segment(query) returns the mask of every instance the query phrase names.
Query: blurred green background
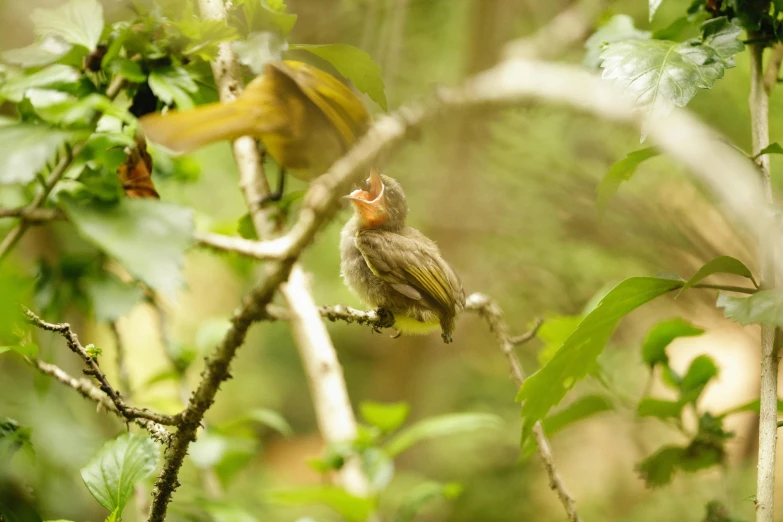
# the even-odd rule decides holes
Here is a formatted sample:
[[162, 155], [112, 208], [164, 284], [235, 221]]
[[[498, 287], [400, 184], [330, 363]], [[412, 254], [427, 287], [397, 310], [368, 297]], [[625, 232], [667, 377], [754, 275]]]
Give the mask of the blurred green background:
[[[596, 185], [611, 164], [641, 146], [636, 132], [565, 109], [531, 104], [513, 110], [473, 112], [439, 118], [380, 165], [384, 173], [399, 179], [409, 196], [410, 223], [438, 242], [445, 257], [460, 274], [467, 292], [481, 291], [498, 299], [514, 332], [525, 332], [536, 317], [579, 314], [594, 295], [626, 277], [672, 271], [686, 277], [716, 255], [734, 255], [754, 269], [755, 251], [671, 160], [660, 156], [642, 165], [599, 221], [594, 203]], [[402, 493], [425, 478], [465, 485], [461, 497], [429, 505], [416, 521], [502, 522], [513, 520], [545, 522], [565, 519], [536, 456], [519, 463], [519, 408], [506, 363], [484, 323], [471, 314], [460, 318], [452, 346], [443, 345], [439, 336], [392, 338], [355, 325], [329, 324], [355, 410], [363, 400], [408, 402], [412, 420], [449, 412], [476, 411], [497, 413], [507, 421], [503, 431], [451, 437], [419, 446], [397, 461], [397, 474], [381, 504], [395, 505]], [[705, 291], [675, 299], [667, 296], [625, 319], [600, 360], [616, 396], [616, 408], [554, 436], [552, 450], [585, 521], [703, 521], [705, 502], [717, 498], [743, 519], [752, 519], [755, 484], [755, 415], [733, 417], [729, 464], [723, 469], [676, 477], [672, 484], [657, 490], [646, 489], [634, 465], [665, 443], [681, 441], [681, 435], [656, 421], [637, 418], [627, 399], [639, 401], [647, 376], [638, 352], [645, 330], [658, 320], [681, 314], [708, 331], [705, 336], [678, 342], [669, 350], [675, 367], [682, 369], [698, 354], [709, 353], [722, 371], [704, 398], [704, 407], [720, 411], [757, 395], [757, 331], [728, 323], [714, 307], [715, 292]], [[351, 43], [369, 52], [382, 68], [392, 109], [494, 64], [507, 41], [533, 32], [571, 3], [562, 1], [480, 0], [288, 0], [289, 11], [300, 16], [290, 40], [301, 43]], [[289, 508], [267, 502], [269, 489], [321, 482], [321, 477], [306, 464], [322, 450], [304, 373], [286, 324], [255, 325], [206, 421], [218, 423], [259, 407], [277, 410], [292, 424], [295, 434], [287, 438], [264, 428], [253, 433], [251, 447], [229, 448], [250, 460], [228, 483], [219, 483], [188, 460], [170, 511], [170, 520], [209, 520], [193, 506], [204, 493], [235, 503], [260, 520], [289, 521], [305, 515], [319, 521], [338, 520], [327, 508]], [[100, 520], [106, 515], [81, 483], [78, 471], [104, 442], [126, 428], [72, 391], [39, 375], [15, 356], [0, 356], [0, 413], [32, 427], [38, 470], [30, 480], [45, 519]], [[201, 354], [213, 349], [216, 334], [257, 276], [251, 263], [195, 249], [189, 253], [185, 267], [187, 286], [176, 302], [165, 302], [172, 345]], [[246, 212], [228, 146], [220, 143], [194, 154], [202, 170], [195, 182], [155, 181], [163, 199], [194, 207], [201, 228], [231, 226]], [[155, 315], [149, 306], [141, 304], [119, 322], [138, 404], [178, 412], [181, 391], [169, 381], [148, 382], [169, 368]], [[713, 90], [700, 92], [689, 107], [743, 149], [749, 150], [747, 51]], [[338, 242], [340, 228], [349, 215], [346, 208], [303, 258], [318, 303], [362, 306], [340, 282]], [[57, 5], [55, 1], [0, 0], [0, 49], [17, 47], [33, 41], [28, 15], [33, 7]], [[62, 252], [66, 232], [39, 227], [18, 246], [14, 259], [24, 267]], [[106, 371], [116, 381], [112, 332], [85, 316], [65, 311], [83, 341], [101, 347]], [[59, 338], [43, 338], [41, 356], [78, 375], [81, 366]], [[640, 28], [650, 29], [645, 0], [612, 1], [601, 19], [612, 13], [630, 13]], [[651, 26], [654, 30], [670, 23], [689, 2], [665, 1]], [[775, 94], [771, 101], [771, 141], [783, 140], [783, 107]], [[519, 348], [526, 372], [537, 369], [540, 341]], [[602, 387], [589, 379], [572, 390], [566, 402]], [[561, 59], [581, 63], [583, 48], [567, 49]], [[201, 356], [188, 374], [190, 385], [197, 383]], [[108, 14], [127, 8], [120, 2], [105, 2]], [[780, 157], [772, 156], [773, 173], [783, 168]], [[125, 520], [137, 520], [133, 509], [127, 509]], [[193, 452], [218, 451], [204, 445]]]

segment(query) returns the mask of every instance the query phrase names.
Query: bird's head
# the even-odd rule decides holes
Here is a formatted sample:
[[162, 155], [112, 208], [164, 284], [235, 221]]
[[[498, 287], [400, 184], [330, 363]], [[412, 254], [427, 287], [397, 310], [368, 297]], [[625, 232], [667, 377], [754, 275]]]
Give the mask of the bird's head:
[[345, 197], [353, 203], [355, 213], [358, 217], [362, 228], [367, 229], [386, 229], [397, 230], [404, 226], [407, 213], [407, 205], [404, 193], [399, 183], [394, 179], [379, 173], [376, 168], [372, 168], [370, 175], [364, 183], [358, 188]]

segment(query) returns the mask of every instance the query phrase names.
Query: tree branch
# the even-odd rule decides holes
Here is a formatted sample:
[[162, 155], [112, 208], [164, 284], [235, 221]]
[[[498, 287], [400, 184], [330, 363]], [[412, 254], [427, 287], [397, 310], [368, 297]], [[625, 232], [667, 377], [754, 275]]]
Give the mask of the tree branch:
[[[760, 390], [759, 441], [757, 473], [756, 522], [774, 522], [774, 503], [777, 433], [777, 388], [779, 359], [776, 340], [777, 330], [774, 326], [761, 325], [761, 367]], [[773, 202], [769, 155], [758, 156], [759, 152], [769, 145], [769, 94], [774, 83], [766, 85], [763, 70], [763, 57], [764, 45], [760, 43], [749, 44], [751, 85], [749, 101], [752, 135], [752, 151], [762, 175], [765, 204], [771, 206]], [[761, 273], [760, 282], [761, 289], [775, 288], [775, 246], [777, 238], [771, 224], [761, 222], [757, 224]], [[776, 55], [781, 52], [779, 43], [774, 50], [767, 74], [776, 80], [780, 62]]]
[[61, 383], [72, 388], [78, 392], [84, 397], [97, 403], [99, 408], [102, 408], [113, 413], [126, 422], [131, 421], [149, 432], [153, 439], [165, 444], [169, 443], [171, 436], [164, 426], [154, 421], [138, 417], [129, 419], [118, 410], [115, 405], [101, 390], [86, 379], [77, 379], [66, 372], [54, 364], [47, 363], [35, 358], [27, 358], [28, 361], [41, 372], [52, 377]]
[[64, 338], [69, 349], [81, 357], [87, 367], [84, 371], [85, 374], [93, 376], [98, 381], [100, 390], [105, 393], [120, 413], [129, 421], [137, 418], [146, 419], [164, 425], [177, 425], [180, 421], [178, 416], [173, 416], [156, 413], [148, 410], [131, 407], [126, 404], [119, 393], [111, 385], [99, 365], [96, 359], [90, 356], [78, 340], [78, 336], [71, 329], [69, 323], [49, 323], [40, 318], [29, 309], [25, 308], [25, 315], [30, 322], [41, 329], [57, 333]]

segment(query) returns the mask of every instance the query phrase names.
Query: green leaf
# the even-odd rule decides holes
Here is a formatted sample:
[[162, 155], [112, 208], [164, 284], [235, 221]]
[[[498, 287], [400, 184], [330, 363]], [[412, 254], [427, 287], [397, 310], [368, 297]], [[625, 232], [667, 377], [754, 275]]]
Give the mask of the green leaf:
[[682, 282], [677, 280], [651, 277], [636, 277], [625, 280], [612, 289], [582, 321], [574, 333], [569, 337], [551, 360], [523, 383], [517, 396], [517, 401], [524, 401], [522, 406], [523, 428], [523, 442], [536, 422], [543, 419], [551, 408], [559, 403], [576, 381], [585, 377], [595, 366], [597, 359], [621, 318], [643, 304], [681, 286]]
[[350, 45], [342, 44], [308, 45], [298, 44], [290, 46], [292, 50], [304, 50], [314, 54], [327, 61], [341, 74], [352, 82], [358, 90], [365, 93], [385, 110], [388, 109], [381, 69], [372, 59], [368, 53]]
[[670, 418], [680, 418], [684, 404], [679, 401], [669, 401], [646, 397], [641, 400], [638, 406], [637, 414], [641, 417], [654, 417], [663, 419]]
[[423, 441], [461, 433], [465, 433], [487, 429], [500, 429], [504, 424], [502, 419], [496, 415], [484, 413], [456, 413], [433, 417], [420, 421], [401, 431], [387, 443], [384, 449], [393, 458], [418, 443]]
[[17, 353], [23, 356], [33, 357], [37, 354], [38, 350], [38, 346], [33, 344], [26, 345], [16, 345], [0, 346], [0, 354], [10, 351]]
[[55, 64], [40, 70], [27, 76], [22, 76], [14, 78], [4, 83], [0, 88], [0, 98], [4, 98], [14, 102], [21, 102], [28, 90], [43, 87], [50, 87], [55, 88], [59, 86], [76, 83], [80, 78], [80, 74], [75, 68], [60, 64]]
[[374, 509], [374, 501], [369, 498], [363, 498], [352, 495], [340, 488], [329, 486], [313, 486], [287, 490], [280, 490], [271, 492], [271, 499], [278, 503], [288, 505], [297, 505], [320, 504], [328, 506], [338, 513], [349, 522], [365, 522]]
[[369, 448], [361, 453], [362, 461], [362, 467], [364, 474], [368, 479], [371, 490], [377, 492], [383, 491], [389, 484], [393, 478], [395, 469], [392, 458], [383, 450], [376, 448]]
[[60, 194], [61, 207], [83, 237], [115, 258], [133, 275], [170, 298], [174, 298], [182, 282], [181, 270], [184, 260], [184, 252], [190, 245], [193, 228], [192, 210], [171, 203], [149, 199], [123, 199], [113, 205], [92, 201], [79, 201], [69, 194]]
[[115, 510], [111, 512], [109, 516], [105, 519], [105, 522], [117, 522], [121, 519], [119, 519], [120, 513], [119, 509], [115, 509]]
[[256, 422], [273, 429], [285, 436], [289, 436], [293, 434], [293, 429], [283, 416], [279, 413], [273, 410], [264, 408], [256, 408], [236, 418], [221, 424], [217, 429], [222, 432], [231, 432], [235, 426]]
[[64, 56], [70, 51], [71, 45], [55, 35], [47, 35], [32, 44], [23, 48], [8, 50], [0, 53], [0, 58], [7, 63], [16, 64], [24, 68], [35, 67], [39, 67], [51, 64]]
[[194, 346], [202, 353], [210, 353], [223, 339], [232, 326], [231, 320], [224, 318], [211, 318], [201, 322], [201, 326], [197, 330], [194, 337]]
[[240, 0], [242, 5], [249, 32], [262, 31], [272, 31], [279, 32], [281, 36], [285, 36], [291, 31], [297, 20], [297, 15], [291, 14], [285, 12], [286, 8], [284, 2], [272, 0]]
[[651, 23], [653, 19], [656, 12], [660, 6], [662, 2], [662, 0], [649, 0], [649, 20]]
[[670, 481], [684, 456], [686, 449], [678, 446], [665, 446], [652, 455], [643, 460], [638, 466], [637, 469], [648, 487], [658, 487], [666, 484]]
[[725, 69], [736, 66], [732, 56], [743, 49], [743, 45], [737, 38], [742, 30], [721, 17], [707, 22], [702, 26], [704, 34], [702, 38], [680, 43], [662, 40], [632, 40], [608, 44], [601, 55], [604, 78], [613, 80], [627, 91], [636, 104], [639, 111], [643, 113], [646, 122], [642, 131], [642, 142], [646, 136], [647, 126], [651, 120], [669, 114], [675, 106], [684, 107], [700, 89], [711, 89], [716, 80], [723, 77]]
[[[740, 405], [730, 409], [716, 416], [716, 418], [721, 419], [729, 415], [745, 412], [754, 412], [758, 413], [760, 410], [760, 399], [756, 399]], [[783, 400], [778, 399], [777, 403], [777, 407], [778, 413], [783, 413]]]
[[754, 158], [755, 159], [763, 155], [768, 154], [783, 154], [783, 146], [776, 142], [769, 145], [761, 150]]
[[115, 509], [121, 514], [125, 506], [133, 494], [134, 486], [138, 481], [150, 475], [155, 469], [159, 453], [157, 445], [149, 437], [131, 434], [126, 434], [106, 443], [95, 456], [81, 471], [83, 481], [97, 501], [112, 513]]
[[716, 307], [724, 309], [724, 316], [743, 325], [756, 324], [761, 324], [778, 327], [783, 327], [783, 292], [779, 290], [762, 290], [748, 297], [735, 297], [719, 292]]
[[208, 430], [200, 435], [196, 442], [192, 444], [189, 450], [189, 455], [194, 464], [201, 469], [215, 468], [218, 472], [223, 474], [228, 473], [232, 475], [249, 462], [257, 450], [257, 440], [240, 437], [225, 436], [217, 433], [213, 430]]
[[543, 342], [543, 346], [538, 355], [538, 360], [541, 365], [546, 364], [555, 354], [560, 348], [565, 341], [576, 329], [584, 317], [583, 316], [547, 316], [537, 333], [537, 338]]
[[245, 40], [237, 41], [232, 43], [232, 47], [241, 63], [245, 64], [256, 74], [262, 74], [267, 63], [274, 61], [278, 61], [282, 59], [282, 52], [287, 49], [287, 43], [283, 38], [273, 32], [251, 32]]
[[614, 16], [585, 41], [586, 54], [583, 59], [583, 65], [592, 69], [596, 69], [600, 66], [601, 60], [600, 56], [604, 46], [611, 43], [636, 39], [650, 39], [650, 32], [637, 29], [632, 18], [624, 14], [619, 14]]
[[378, 428], [384, 432], [392, 432], [401, 426], [407, 418], [410, 411], [409, 405], [405, 402], [387, 403], [381, 403], [369, 401], [365, 401], [360, 404], [360, 413], [364, 420], [369, 424]]
[[701, 267], [685, 284], [678, 294], [678, 296], [684, 291], [709, 276], [716, 273], [724, 273], [736, 275], [748, 278], [757, 287], [759, 287], [749, 269], [740, 261], [735, 258], [728, 256], [720, 256], [710, 261]]
[[237, 231], [242, 238], [248, 239], [257, 240], [258, 238], [252, 219], [249, 213], [245, 213], [238, 221], [237, 224]]
[[176, 25], [180, 30], [183, 36], [189, 41], [183, 52], [184, 55], [197, 56], [205, 61], [210, 61], [215, 59], [218, 51], [218, 44], [235, 40], [240, 37], [237, 31], [234, 27], [228, 25], [224, 20], [206, 19], [201, 19], [194, 17], [177, 23]]
[[148, 82], [151, 89], [155, 95], [168, 105], [176, 104], [178, 109], [190, 109], [194, 107], [193, 101], [188, 92], [195, 93], [198, 89], [195, 82], [184, 68], [170, 66], [160, 68], [154, 69], [149, 73]]
[[212, 522], [258, 522], [258, 519], [250, 513], [239, 506], [228, 502], [203, 499], [197, 501], [198, 506], [204, 510], [209, 515]]
[[687, 337], [700, 335], [705, 331], [680, 318], [672, 318], [658, 323], [650, 330], [642, 346], [642, 357], [645, 363], [652, 368], [657, 364], [668, 365], [669, 360], [665, 350], [671, 342], [680, 337]]
[[679, 40], [681, 33], [692, 24], [688, 16], [683, 16], [676, 19], [669, 25], [661, 29], [655, 31], [652, 35], [652, 39], [663, 40]]
[[114, 74], [119, 74], [131, 82], [140, 83], [144, 82], [147, 78], [140, 65], [136, 62], [126, 58], [121, 57], [117, 57], [110, 61], [107, 67], [109, 71]]
[[699, 396], [710, 380], [718, 375], [718, 369], [713, 360], [708, 355], [702, 355], [695, 358], [692, 362], [686, 374], [680, 383], [681, 397], [681, 401], [691, 402], [695, 403]]
[[566, 407], [556, 412], [544, 419], [542, 423], [545, 431], [549, 435], [553, 435], [570, 425], [599, 413], [613, 410], [612, 402], [605, 396], [601, 395], [588, 395], [578, 399]]
[[129, 312], [140, 302], [144, 294], [143, 290], [137, 285], [124, 282], [111, 273], [105, 273], [98, 277], [86, 280], [86, 290], [92, 301], [96, 321], [115, 321]]
[[635, 172], [639, 164], [659, 154], [659, 152], [651, 147], [627, 153], [626, 157], [614, 163], [607, 172], [598, 186], [597, 191], [596, 205], [598, 210], [599, 216], [603, 216], [607, 208], [609, 201], [613, 198], [622, 182], [628, 181]]
[[[16, 452], [23, 448], [33, 452], [31, 437], [32, 428], [20, 426], [17, 421], [8, 417], [0, 416], [0, 464], [6, 466], [10, 457]], [[2, 483], [3, 477], [3, 470], [0, 470], [0, 484]]]
[[55, 35], [72, 44], [80, 45], [91, 51], [96, 48], [103, 30], [103, 8], [97, 0], [69, 0], [68, 2], [55, 9], [35, 9], [31, 16], [37, 35], [42, 36]]
[[67, 142], [76, 135], [71, 132], [59, 130], [43, 125], [21, 123], [12, 125], [0, 126], [0, 185], [17, 183], [26, 184], [34, 180], [37, 173], [41, 171], [48, 162], [54, 159], [56, 153]]
[[414, 487], [408, 494], [396, 512], [395, 519], [396, 522], [411, 522], [419, 511], [427, 504], [438, 499], [452, 499], [456, 498], [461, 494], [463, 489], [461, 485], [457, 483], [450, 483], [446, 484], [435, 482], [425, 482]]

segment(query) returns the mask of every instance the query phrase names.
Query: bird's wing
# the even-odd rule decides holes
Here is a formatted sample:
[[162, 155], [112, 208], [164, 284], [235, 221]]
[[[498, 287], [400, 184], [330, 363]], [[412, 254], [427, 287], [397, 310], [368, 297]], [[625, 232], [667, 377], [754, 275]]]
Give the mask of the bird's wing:
[[355, 243], [366, 263], [375, 275], [388, 283], [399, 293], [415, 300], [419, 300], [425, 297], [433, 303], [447, 311], [459, 306], [457, 300], [462, 293], [458, 278], [451, 268], [441, 257], [435, 244], [423, 237], [414, 238], [392, 233], [383, 233], [371, 230], [364, 230], [356, 235]]

